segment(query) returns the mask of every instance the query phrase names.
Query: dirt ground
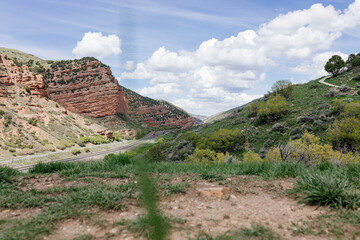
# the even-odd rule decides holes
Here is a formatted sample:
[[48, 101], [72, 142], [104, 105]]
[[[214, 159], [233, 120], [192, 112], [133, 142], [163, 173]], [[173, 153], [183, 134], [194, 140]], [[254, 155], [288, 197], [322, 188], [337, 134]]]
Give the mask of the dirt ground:
[[[160, 207], [166, 217], [182, 220], [172, 224], [170, 239], [188, 239], [196, 236], [200, 231], [215, 236], [222, 234], [228, 231], [236, 230], [258, 224], [271, 229], [285, 239], [328, 239], [317, 237], [307, 236], [296, 237], [292, 235], [292, 231], [288, 229], [293, 223], [310, 220], [327, 210], [300, 204], [295, 200], [284, 195], [284, 190], [292, 188], [294, 179], [272, 180], [267, 181], [252, 177], [242, 177], [227, 178], [223, 181], [211, 181], [180, 177], [173, 179], [171, 183], [182, 182], [187, 184], [186, 193], [167, 194], [161, 193]], [[146, 212], [139, 206], [135, 199], [126, 202], [127, 209], [120, 211], [102, 211], [98, 209], [89, 209], [93, 214], [91, 219], [68, 219], [56, 224], [56, 229], [52, 235], [45, 237], [46, 240], [69, 239], [89, 234], [95, 239], [145, 239], [140, 233], [129, 231], [124, 225], [115, 223], [127, 221], [133, 221]], [[19, 181], [19, 186], [23, 189], [35, 189], [42, 190], [57, 186], [77, 186], [87, 184], [82, 181], [67, 181], [54, 174], [32, 178], [24, 178]], [[0, 218], [27, 218], [39, 213], [41, 209], [24, 209], [18, 210], [0, 209]], [[91, 178], [95, 181], [101, 181], [108, 184], [123, 184], [129, 182], [129, 179], [111, 179]]]

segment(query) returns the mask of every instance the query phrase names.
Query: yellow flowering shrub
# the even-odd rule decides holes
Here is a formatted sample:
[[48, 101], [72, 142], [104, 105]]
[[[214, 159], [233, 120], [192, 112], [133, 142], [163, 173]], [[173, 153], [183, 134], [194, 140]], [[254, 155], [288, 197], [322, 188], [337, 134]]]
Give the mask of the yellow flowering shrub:
[[208, 149], [202, 149], [196, 148], [193, 154], [189, 156], [186, 160], [186, 162], [193, 163], [202, 163], [206, 164], [211, 163], [223, 163], [227, 157], [228, 158], [230, 157], [229, 153], [223, 154], [225, 153], [216, 153], [215, 151]]
[[275, 147], [271, 149], [266, 153], [265, 160], [269, 162], [277, 162], [282, 161], [281, 154], [279, 148]]
[[244, 152], [243, 158], [243, 162], [253, 163], [257, 163], [264, 162], [264, 159], [263, 159], [259, 156], [260, 155], [250, 150], [245, 153]]
[[273, 148], [268, 151], [266, 155], [266, 161], [282, 161], [281, 153], [285, 161], [286, 160], [292, 160], [300, 162], [311, 165], [312, 164], [317, 164], [323, 162], [332, 162], [338, 164], [353, 164], [360, 163], [360, 156], [351, 152], [345, 154], [339, 151], [333, 150], [332, 146], [328, 144], [321, 144], [320, 139], [312, 134], [305, 132], [301, 139], [294, 140], [290, 140], [286, 145], [279, 147]]

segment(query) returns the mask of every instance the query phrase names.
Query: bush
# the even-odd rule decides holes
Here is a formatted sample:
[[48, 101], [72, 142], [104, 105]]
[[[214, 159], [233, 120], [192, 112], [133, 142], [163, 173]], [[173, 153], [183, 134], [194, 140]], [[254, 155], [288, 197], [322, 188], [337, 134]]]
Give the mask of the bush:
[[360, 202], [359, 195], [355, 191], [354, 186], [348, 181], [346, 177], [338, 173], [336, 174], [330, 171], [322, 172], [308, 172], [298, 178], [294, 188], [292, 192], [301, 194], [301, 198], [300, 202], [313, 205], [319, 205], [328, 206], [336, 208], [349, 208], [354, 209], [358, 207]]
[[257, 114], [259, 107], [260, 104], [259, 101], [254, 101], [256, 102], [253, 102], [247, 105], [246, 108], [246, 109], [249, 113], [248, 112], [248, 117], [256, 117], [257, 115]]
[[30, 125], [35, 126], [37, 125], [37, 121], [34, 119], [28, 119], [27, 121]]
[[360, 56], [357, 56], [352, 60], [351, 65], [353, 67], [360, 66]]
[[81, 137], [76, 141], [78, 145], [83, 146], [87, 143], [91, 143], [95, 145], [103, 144], [108, 143], [109, 143], [109, 140], [105, 139], [104, 137], [99, 135], [94, 135], [96, 136], [85, 136]]
[[86, 153], [90, 152], [90, 149], [89, 148], [85, 148], [84, 150]]
[[272, 86], [272, 90], [275, 95], [280, 95], [286, 98], [290, 98], [292, 94], [295, 87], [295, 85], [289, 80], [279, 80]]
[[193, 163], [202, 163], [206, 164], [213, 163], [222, 163], [226, 160], [224, 159], [229, 157], [229, 154], [217, 153], [215, 151], [208, 149], [200, 149], [196, 148], [193, 154], [191, 155], [187, 158], [186, 162]]
[[339, 95], [338, 91], [334, 89], [329, 89], [327, 93], [324, 94], [324, 97], [335, 97]]
[[260, 104], [258, 112], [259, 119], [262, 121], [271, 122], [279, 119], [286, 114], [289, 110], [289, 108], [286, 102], [284, 97], [280, 95], [276, 95], [276, 96], [263, 103]]
[[347, 117], [339, 121], [335, 121], [329, 128], [327, 132], [327, 134], [328, 138], [334, 147], [338, 149], [344, 149], [350, 151], [358, 151], [360, 148], [360, 120], [357, 119], [353, 117]]
[[283, 133], [285, 132], [287, 128], [284, 124], [280, 123], [276, 123], [272, 126], [271, 131], [275, 132], [279, 132]]
[[344, 105], [343, 114], [344, 116], [349, 117], [359, 117], [360, 115], [360, 102], [349, 102], [351, 103], [347, 103]]
[[265, 159], [267, 162], [277, 162], [282, 161], [281, 153], [280, 152], [279, 148], [274, 148], [270, 149], [266, 154]]
[[312, 165], [321, 163], [326, 162], [330, 162], [338, 164], [356, 164], [360, 163], [360, 156], [351, 152], [345, 154], [339, 151], [333, 150], [331, 145], [327, 144], [321, 144], [320, 139], [312, 134], [305, 132], [303, 136], [299, 139], [294, 140], [290, 140], [287, 144], [279, 146], [268, 151], [266, 158], [267, 161], [279, 161], [279, 159], [286, 161], [296, 161], [308, 165]]
[[148, 151], [146, 155], [147, 160], [149, 160], [151, 162], [161, 162], [166, 160], [166, 158], [163, 152], [163, 150], [166, 146], [165, 144], [161, 143], [157, 143], [151, 147]]
[[66, 140], [62, 139], [57, 145], [56, 143], [56, 148], [61, 149], [59, 150], [63, 150], [69, 147], [73, 147], [75, 144], [74, 142], [70, 140]]
[[349, 87], [343, 84], [339, 87], [339, 90], [342, 92], [347, 92], [351, 89]]
[[261, 158], [260, 155], [250, 150], [245, 153], [244, 152], [243, 158], [243, 162], [250, 163], [259, 163], [264, 162], [264, 159]]
[[198, 144], [195, 145], [200, 149], [208, 149], [212, 150], [216, 152], [221, 152], [225, 154], [225, 153], [230, 152], [235, 152], [241, 150], [243, 145], [245, 141], [245, 137], [244, 136], [239, 129], [233, 130], [225, 129], [221, 129], [217, 131], [212, 135], [203, 137], [202, 137], [197, 140]]
[[81, 153], [81, 150], [77, 149], [72, 149], [71, 152], [73, 155], [77, 155]]

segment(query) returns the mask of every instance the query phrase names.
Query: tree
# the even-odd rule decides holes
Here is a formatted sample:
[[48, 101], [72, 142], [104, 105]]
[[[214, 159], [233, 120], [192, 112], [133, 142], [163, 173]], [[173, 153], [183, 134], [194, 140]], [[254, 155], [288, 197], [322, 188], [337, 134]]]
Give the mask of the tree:
[[341, 56], [337, 55], [333, 55], [327, 62], [324, 68], [326, 71], [330, 73], [334, 76], [336, 76], [340, 74], [341, 69], [345, 67], [345, 63]]
[[349, 68], [357, 66], [360, 66], [360, 53], [356, 54], [350, 54], [346, 62], [347, 67]]
[[272, 91], [276, 94], [282, 95], [283, 97], [287, 98], [291, 97], [293, 91], [295, 86], [290, 80], [280, 80], [278, 81], [272, 85]]

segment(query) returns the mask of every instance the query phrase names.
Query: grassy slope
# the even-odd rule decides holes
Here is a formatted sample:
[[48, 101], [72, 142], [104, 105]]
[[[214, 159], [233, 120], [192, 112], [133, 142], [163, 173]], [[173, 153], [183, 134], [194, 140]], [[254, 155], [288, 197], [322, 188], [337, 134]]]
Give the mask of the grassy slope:
[[360, 75], [360, 67], [356, 67], [351, 70], [344, 73], [336, 77], [331, 78], [326, 80], [326, 82], [336, 85], [341, 86], [339, 85], [346, 84], [344, 85], [354, 88], [358, 88], [360, 91], [360, 82], [353, 79], [355, 77]]
[[49, 68], [51, 64], [49, 64], [47, 60], [44, 60], [35, 56], [34, 55], [25, 53], [18, 50], [13, 49], [5, 48], [0, 47], [0, 54], [6, 54], [8, 58], [12, 59], [13, 58], [15, 57], [20, 61], [25, 63], [29, 61], [29, 60], [33, 60], [34, 62], [33, 66], [36, 62], [38, 62], [45, 67], [43, 68]]
[[[264, 144], [267, 140], [273, 146], [280, 142], [287, 142], [292, 135], [296, 135], [291, 131], [297, 128], [307, 128], [318, 136], [324, 141], [326, 141], [326, 130], [333, 120], [328, 120], [331, 116], [332, 106], [331, 107], [332, 101], [337, 97], [326, 97], [324, 96], [332, 87], [319, 83], [317, 79], [301, 85], [297, 85], [294, 90], [292, 98], [287, 101], [291, 107], [290, 113], [274, 123], [258, 124], [248, 117], [248, 112], [244, 107], [239, 107], [225, 112], [225, 118], [205, 125], [196, 131], [205, 134], [210, 134], [221, 128], [232, 129], [241, 129], [244, 133], [250, 143], [250, 147], [252, 147], [257, 151], [264, 147]], [[316, 119], [320, 117], [320, 115], [327, 113], [330, 115], [322, 128], [313, 123], [308, 123], [298, 124], [296, 119], [300, 116], [308, 115]], [[280, 123], [285, 125], [288, 129], [283, 133], [275, 132], [270, 130], [275, 123]], [[354, 74], [350, 72], [346, 72], [336, 79], [347, 79]], [[360, 101], [360, 95], [353, 95], [351, 96], [343, 95], [339, 98], [351, 97], [355, 101]], [[257, 101], [264, 101], [262, 98]], [[333, 117], [337, 118], [340, 116], [335, 116]]]

